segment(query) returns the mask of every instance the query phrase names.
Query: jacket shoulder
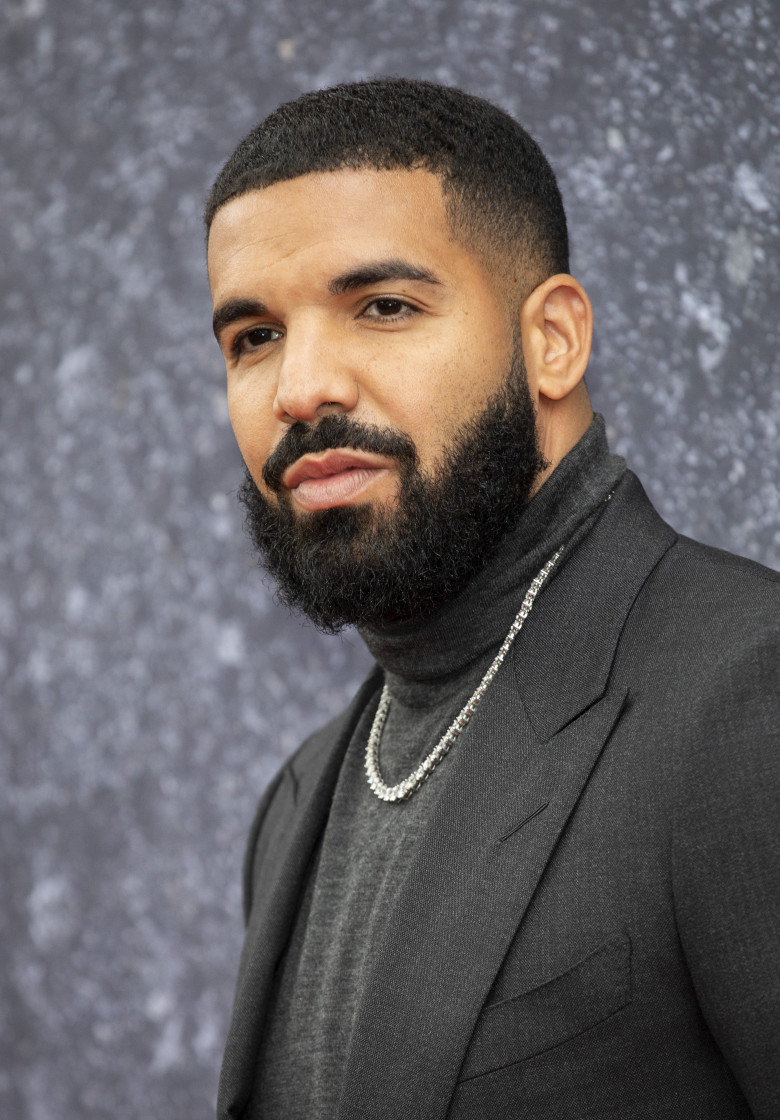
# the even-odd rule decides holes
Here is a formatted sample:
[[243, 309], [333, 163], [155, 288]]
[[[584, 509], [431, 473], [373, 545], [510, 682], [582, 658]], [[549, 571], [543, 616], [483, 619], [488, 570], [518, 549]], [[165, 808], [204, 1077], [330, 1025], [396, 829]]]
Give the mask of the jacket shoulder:
[[678, 537], [652, 574], [637, 604], [641, 613], [643, 607], [651, 613], [663, 613], [675, 626], [678, 644], [684, 644], [686, 635], [690, 641], [699, 641], [709, 636], [719, 649], [726, 651], [746, 642], [751, 645], [757, 640], [780, 640], [780, 573], [753, 561], [684, 537]]
[[771, 595], [780, 594], [780, 573], [758, 562], [712, 546], [707, 545], [685, 536], [679, 536], [672, 552], [672, 559], [692, 574], [700, 578], [703, 573], [710, 574], [726, 582], [733, 581], [746, 588], [754, 588], [760, 593]]

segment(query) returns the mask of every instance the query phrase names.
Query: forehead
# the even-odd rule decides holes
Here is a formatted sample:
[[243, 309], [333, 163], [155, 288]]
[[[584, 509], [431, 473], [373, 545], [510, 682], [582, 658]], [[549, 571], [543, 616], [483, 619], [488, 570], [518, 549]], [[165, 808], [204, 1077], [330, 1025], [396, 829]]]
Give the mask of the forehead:
[[488, 274], [474, 254], [452, 236], [440, 180], [428, 171], [345, 169], [336, 171], [310, 174], [252, 191], [231, 200], [217, 211], [210, 230], [208, 254], [210, 280], [215, 301], [263, 270], [274, 274], [274, 278], [300, 276], [310, 282], [361, 264], [366, 258], [409, 258], [447, 277], [466, 272]]

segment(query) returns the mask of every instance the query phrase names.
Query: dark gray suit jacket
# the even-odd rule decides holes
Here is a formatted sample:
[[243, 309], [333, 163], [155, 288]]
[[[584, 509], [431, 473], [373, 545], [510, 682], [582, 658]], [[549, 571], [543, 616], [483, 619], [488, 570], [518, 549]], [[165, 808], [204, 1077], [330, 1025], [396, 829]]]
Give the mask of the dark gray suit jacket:
[[[454, 777], [436, 806], [360, 1002], [338, 1120], [525, 1118], [536, 1120], [719, 1120], [780, 1119], [780, 576], [757, 565], [680, 538], [654, 512], [635, 477], [628, 473], [595, 527], [550, 580], [461, 743], [448, 759]], [[222, 1076], [219, 1117], [239, 1120], [250, 1100], [269, 993], [287, 939], [312, 852], [324, 826], [343, 754], [362, 709], [377, 702], [382, 674], [375, 670], [347, 712], [309, 739], [281, 771], [262, 800], [250, 838], [245, 879], [248, 927]]]

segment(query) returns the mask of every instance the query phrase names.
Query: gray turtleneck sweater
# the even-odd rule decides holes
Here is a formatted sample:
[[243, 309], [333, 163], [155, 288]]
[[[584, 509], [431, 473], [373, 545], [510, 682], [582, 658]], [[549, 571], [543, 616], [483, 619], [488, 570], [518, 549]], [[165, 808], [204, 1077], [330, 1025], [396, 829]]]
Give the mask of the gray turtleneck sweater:
[[[374, 710], [364, 711], [345, 756], [327, 823], [278, 975], [259, 1061], [256, 1086], [249, 1115], [267, 1120], [324, 1120], [337, 1112], [357, 1012], [366, 976], [370, 974], [386, 920], [397, 904], [398, 894], [432, 808], [450, 778], [447, 758], [410, 800], [392, 805], [381, 801], [369, 790], [363, 766]], [[384, 780], [392, 785], [407, 776], [435, 745], [480, 680], [505, 637], [533, 577], [561, 545], [570, 553], [592, 526], [625, 469], [624, 461], [608, 452], [602, 417], [597, 416], [586, 433], [527, 505], [517, 525], [460, 594], [431, 618], [360, 632], [385, 675], [392, 699], [380, 746], [380, 763]], [[468, 727], [454, 744], [454, 751], [469, 750]]]

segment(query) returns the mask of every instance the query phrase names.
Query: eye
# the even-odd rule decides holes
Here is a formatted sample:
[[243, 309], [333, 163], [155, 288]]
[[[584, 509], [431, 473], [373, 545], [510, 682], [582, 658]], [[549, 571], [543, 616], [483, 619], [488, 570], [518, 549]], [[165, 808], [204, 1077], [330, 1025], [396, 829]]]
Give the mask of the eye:
[[393, 321], [409, 317], [417, 313], [417, 308], [400, 298], [387, 296], [376, 298], [366, 305], [362, 313], [366, 318], [387, 321]]
[[252, 328], [237, 336], [232, 347], [233, 354], [237, 357], [243, 354], [259, 350], [267, 345], [280, 339], [282, 335], [280, 331], [274, 328], [265, 326], [260, 326]]

